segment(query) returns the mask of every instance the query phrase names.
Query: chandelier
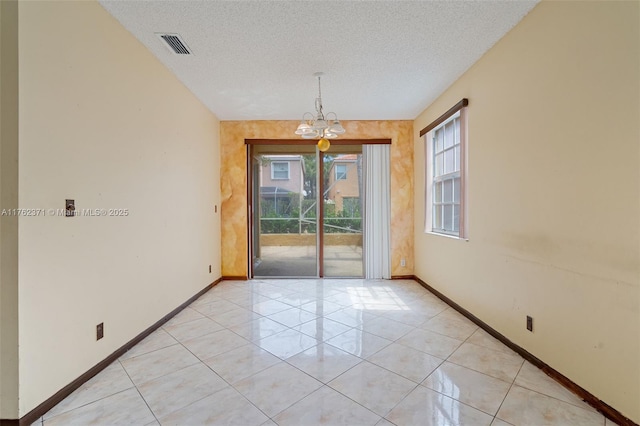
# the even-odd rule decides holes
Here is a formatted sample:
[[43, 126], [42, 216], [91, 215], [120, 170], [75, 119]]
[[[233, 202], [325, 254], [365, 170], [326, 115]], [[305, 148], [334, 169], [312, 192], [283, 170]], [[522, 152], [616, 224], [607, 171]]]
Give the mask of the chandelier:
[[318, 80], [318, 96], [315, 100], [315, 104], [316, 114], [308, 112], [304, 113], [303, 117], [295, 133], [305, 139], [319, 139], [317, 146], [320, 151], [324, 152], [328, 150], [330, 146], [329, 139], [333, 139], [338, 137], [338, 135], [344, 134], [345, 130], [338, 119], [336, 113], [330, 112], [324, 115], [321, 94], [321, 76], [325, 73], [321, 72], [317, 72], [313, 74]]

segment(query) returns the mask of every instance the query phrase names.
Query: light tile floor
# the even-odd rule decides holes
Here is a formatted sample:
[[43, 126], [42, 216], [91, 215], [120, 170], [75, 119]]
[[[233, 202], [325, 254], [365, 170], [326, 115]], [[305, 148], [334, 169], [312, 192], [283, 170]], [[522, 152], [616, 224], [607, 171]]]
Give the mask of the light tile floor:
[[36, 424], [53, 425], [153, 425], [380, 425], [610, 425], [602, 415], [410, 279], [392, 281], [311, 279], [221, 282], [43, 416]]

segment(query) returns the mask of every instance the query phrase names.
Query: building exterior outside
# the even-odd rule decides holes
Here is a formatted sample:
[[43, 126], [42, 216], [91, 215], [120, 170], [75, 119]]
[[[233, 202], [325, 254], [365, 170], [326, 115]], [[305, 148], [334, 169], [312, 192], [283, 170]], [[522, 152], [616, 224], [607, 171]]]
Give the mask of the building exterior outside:
[[304, 195], [304, 162], [301, 155], [264, 155], [262, 159], [260, 170], [260, 183], [261, 211], [263, 215], [285, 216], [289, 216], [292, 212], [293, 207], [297, 206], [300, 200]]
[[301, 155], [266, 155], [262, 157], [263, 161], [261, 166], [260, 187], [278, 187], [296, 193], [301, 193], [303, 189], [304, 175], [304, 163]]
[[329, 172], [326, 199], [335, 205], [335, 213], [342, 212], [342, 215], [352, 217], [359, 216], [360, 206], [360, 181], [358, 167], [358, 154], [348, 154], [336, 157], [331, 166]]

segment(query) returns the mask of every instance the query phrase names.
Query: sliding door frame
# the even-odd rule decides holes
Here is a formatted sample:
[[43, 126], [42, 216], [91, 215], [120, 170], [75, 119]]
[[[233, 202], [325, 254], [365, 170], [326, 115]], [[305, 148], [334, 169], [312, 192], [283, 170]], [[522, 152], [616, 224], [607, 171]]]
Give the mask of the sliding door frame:
[[[254, 146], [259, 145], [302, 145], [306, 146], [313, 145], [317, 145], [318, 140], [308, 139], [245, 139], [245, 144], [247, 147], [246, 180], [247, 178], [247, 211], [248, 275], [249, 279], [254, 278], [254, 267], [253, 262], [254, 244], [255, 240], [254, 235], [255, 231], [254, 222], [255, 218], [254, 193], [254, 177], [253, 166]], [[321, 199], [317, 204], [317, 213], [316, 234], [317, 248], [316, 252], [317, 260], [317, 278], [324, 278], [324, 211], [323, 207], [324, 183], [322, 178], [324, 165], [324, 153], [320, 151], [316, 150], [319, 163], [318, 169], [316, 173], [317, 185], [317, 194]], [[383, 144], [392, 144], [392, 140], [385, 138], [375, 138], [373, 139], [337, 139], [331, 140], [331, 145], [350, 145]]]

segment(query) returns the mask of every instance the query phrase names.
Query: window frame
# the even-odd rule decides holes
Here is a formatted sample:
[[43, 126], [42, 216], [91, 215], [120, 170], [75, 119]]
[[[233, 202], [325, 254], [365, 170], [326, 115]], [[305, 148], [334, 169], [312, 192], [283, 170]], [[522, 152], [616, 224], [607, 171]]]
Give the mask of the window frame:
[[[290, 180], [290, 162], [288, 161], [272, 161], [271, 164], [271, 180]], [[274, 166], [277, 164], [280, 165], [285, 164], [286, 166], [286, 177], [276, 177], [276, 171]], [[283, 172], [283, 170], [278, 170], [278, 172]]]
[[[335, 172], [335, 179], [336, 181], [343, 180], [347, 180], [348, 166], [346, 163], [335, 163], [335, 168], [334, 166]], [[338, 174], [338, 167], [344, 167], [344, 172], [343, 176], [345, 177], [339, 177], [342, 176]]]
[[[468, 240], [467, 181], [468, 177], [467, 168], [468, 158], [467, 143], [467, 100], [464, 99], [420, 133], [424, 136], [425, 152], [425, 233], [459, 239]], [[452, 205], [455, 211], [455, 187], [452, 186], [451, 202], [445, 202], [442, 198], [438, 203], [435, 199], [434, 194], [435, 184], [449, 180], [453, 181], [459, 178], [459, 207], [458, 228], [457, 232], [444, 229], [444, 223], [441, 221], [442, 228], [434, 228], [434, 211], [436, 205]], [[443, 153], [450, 148], [454, 153], [453, 163], [455, 168], [456, 161], [455, 156], [455, 140], [451, 147], [445, 148], [444, 140], [442, 150], [436, 152], [435, 134], [457, 118], [459, 122], [459, 170], [449, 173], [444, 173], [434, 176], [436, 170], [435, 157], [437, 153]], [[456, 225], [452, 224], [451, 228], [454, 229]]]

